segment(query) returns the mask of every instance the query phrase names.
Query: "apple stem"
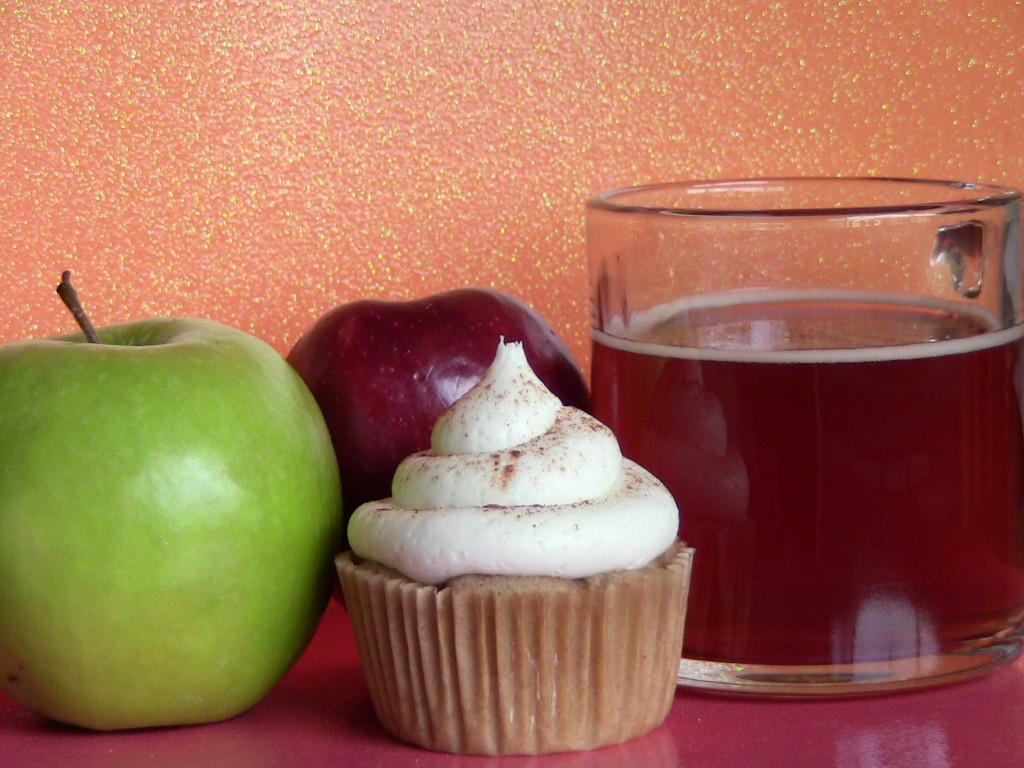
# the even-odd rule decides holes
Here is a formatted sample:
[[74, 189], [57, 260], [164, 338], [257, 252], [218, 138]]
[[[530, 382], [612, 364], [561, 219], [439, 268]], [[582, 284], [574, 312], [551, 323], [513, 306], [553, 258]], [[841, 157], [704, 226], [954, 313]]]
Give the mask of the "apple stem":
[[61, 281], [56, 290], [61, 299], [70, 311], [83, 332], [88, 343], [102, 343], [81, 302], [71, 282], [71, 271], [67, 270], [62, 273]]

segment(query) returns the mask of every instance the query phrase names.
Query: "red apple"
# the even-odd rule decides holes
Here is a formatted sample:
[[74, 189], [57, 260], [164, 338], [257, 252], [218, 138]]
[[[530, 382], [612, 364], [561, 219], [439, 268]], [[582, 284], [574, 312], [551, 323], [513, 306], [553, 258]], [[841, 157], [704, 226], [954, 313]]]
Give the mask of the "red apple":
[[431, 430], [436, 419], [483, 375], [493, 359], [500, 339], [523, 342], [528, 360], [539, 378], [566, 404], [589, 410], [589, 392], [579, 369], [562, 340], [535, 310], [516, 298], [493, 290], [466, 288], [404, 302], [363, 300], [341, 305], [320, 318], [297, 342], [287, 357], [312, 392], [326, 419], [339, 463], [346, 517], [360, 503], [390, 496], [391, 478], [400, 461], [411, 453], [429, 448]]

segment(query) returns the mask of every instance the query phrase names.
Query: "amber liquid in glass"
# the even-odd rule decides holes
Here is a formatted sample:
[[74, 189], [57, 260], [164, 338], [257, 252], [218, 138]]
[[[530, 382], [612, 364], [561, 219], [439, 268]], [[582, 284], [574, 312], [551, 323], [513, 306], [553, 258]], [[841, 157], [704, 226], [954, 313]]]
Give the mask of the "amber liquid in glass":
[[625, 454], [649, 469], [669, 487], [681, 508], [681, 534], [696, 550], [684, 650], [687, 658], [782, 665], [849, 664], [932, 654], [1019, 626], [1024, 598], [1024, 525], [1021, 402], [1022, 343], [1020, 330], [989, 331], [981, 318], [959, 315], [942, 306], [899, 305], [884, 300], [828, 302], [789, 299], [759, 304], [718, 304], [652, 313], [630, 340], [594, 331], [593, 382], [594, 413], [614, 429]]

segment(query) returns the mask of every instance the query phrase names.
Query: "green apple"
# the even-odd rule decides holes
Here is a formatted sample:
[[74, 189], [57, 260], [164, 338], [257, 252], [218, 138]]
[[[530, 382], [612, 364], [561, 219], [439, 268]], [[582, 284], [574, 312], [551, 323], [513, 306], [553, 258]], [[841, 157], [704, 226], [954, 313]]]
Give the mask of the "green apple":
[[102, 345], [78, 337], [0, 344], [0, 688], [25, 706], [60, 721], [102, 730], [208, 722], [234, 716], [260, 700], [296, 660], [314, 631], [333, 585], [332, 564], [341, 536], [341, 500], [337, 465], [322, 414], [302, 380], [275, 350], [249, 334], [207, 320], [154, 319], [101, 329]]

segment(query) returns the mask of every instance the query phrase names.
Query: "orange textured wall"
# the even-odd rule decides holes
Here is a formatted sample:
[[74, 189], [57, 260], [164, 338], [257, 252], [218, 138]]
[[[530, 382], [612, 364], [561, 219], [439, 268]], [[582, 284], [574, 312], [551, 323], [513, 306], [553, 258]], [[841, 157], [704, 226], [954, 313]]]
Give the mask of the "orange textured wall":
[[589, 360], [582, 208], [587, 196], [603, 188], [658, 180], [789, 174], [876, 174], [963, 178], [1024, 186], [1024, 4], [1019, 0], [824, 1], [634, 0], [510, 3], [503, 0], [312, 0], [173, 2], [12, 2], [0, 4], [0, 341], [72, 330], [53, 292], [62, 269], [69, 268], [99, 325], [158, 313], [207, 316], [250, 330], [285, 352], [317, 315], [338, 303], [362, 297], [406, 298], [462, 285], [498, 286], [534, 304], [561, 332], [583, 365]]

